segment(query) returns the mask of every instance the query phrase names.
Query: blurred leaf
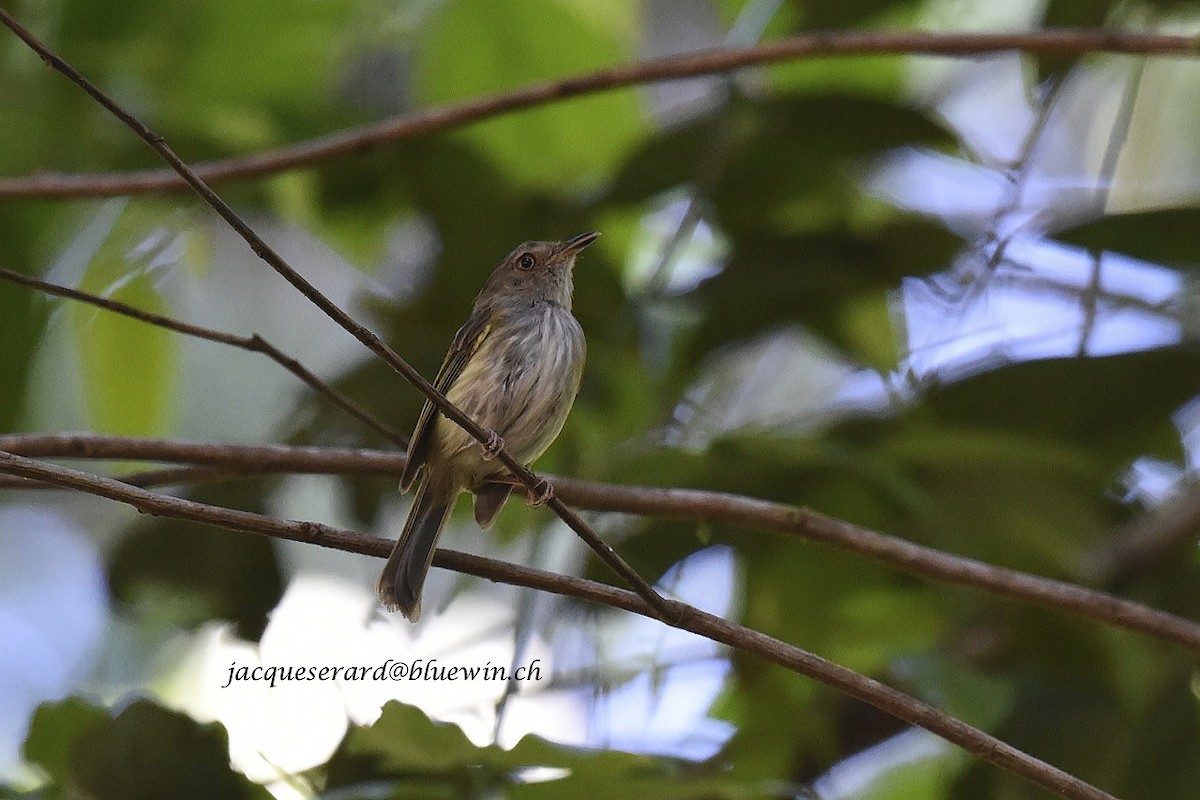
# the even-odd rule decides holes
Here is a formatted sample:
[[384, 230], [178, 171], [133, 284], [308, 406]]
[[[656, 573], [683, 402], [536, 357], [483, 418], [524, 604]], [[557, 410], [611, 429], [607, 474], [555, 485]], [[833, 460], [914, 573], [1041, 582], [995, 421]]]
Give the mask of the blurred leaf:
[[[1045, 5], [1042, 18], [1042, 24], [1047, 27], [1080, 28], [1101, 28], [1111, 21], [1113, 8], [1121, 4], [1109, 0], [1048, 0]], [[1033, 56], [1033, 62], [1037, 65], [1040, 78], [1044, 80], [1047, 76], [1064, 74], [1080, 61], [1079, 54], [1063, 53], [1040, 53]]]
[[158, 800], [162, 798], [271, 798], [269, 793], [232, 770], [229, 764], [228, 741], [224, 728], [217, 724], [200, 725], [188, 717], [145, 700], [138, 700], [124, 709], [109, 723], [89, 729], [77, 740], [72, 759], [73, 774], [79, 786], [96, 800]]
[[721, 227], [740, 241], [767, 231], [812, 232], [836, 224], [841, 226], [862, 202], [853, 163], [902, 146], [951, 144], [949, 134], [922, 112], [888, 101], [853, 96], [833, 95], [777, 97], [741, 110], [713, 198]]
[[[392, 701], [386, 705], [379, 720], [370, 726], [354, 728], [349, 732], [331, 763], [340, 759], [369, 759], [373, 769], [381, 773], [403, 772], [415, 769], [424, 772], [437, 773], [474, 761], [479, 750], [456, 725], [434, 722], [416, 707]], [[331, 782], [336, 782], [336, 769], [331, 769]]]
[[918, 698], [986, 731], [992, 729], [1011, 713], [1016, 699], [1015, 681], [1009, 677], [988, 675], [980, 671], [967, 668], [931, 653], [902, 657], [892, 669], [911, 689]]
[[[1200, 702], [1194, 668], [1188, 667], [1175, 679], [1161, 684], [1160, 694], [1147, 704], [1131, 739], [1131, 753], [1120, 793], [1129, 798], [1175, 798], [1182, 800], [1194, 796], [1200, 784]], [[1189, 677], [1193, 688], [1187, 691]]]
[[[856, 27], [891, 29], [912, 27], [916, 11], [924, 5], [910, 0], [856, 0], [844, 3], [823, 3], [810, 0], [789, 0], [778, 5], [742, 0], [718, 0], [717, 5], [728, 30], [747, 9], [756, 28], [761, 26], [760, 16], [765, 8], [774, 12], [758, 40], [763, 42], [823, 30], [843, 30]], [[843, 58], [805, 58], [762, 67], [759, 71], [767, 76], [770, 85], [775, 91], [823, 93], [836, 91], [890, 98], [902, 93], [904, 85], [904, 63], [903, 59]]]
[[787, 4], [796, 9], [796, 14], [805, 30], [831, 30], [852, 28], [886, 14], [893, 15], [901, 8], [918, 5], [914, 0], [850, 0], [838, 3], [821, 3], [808, 0], [792, 0]]
[[1090, 548], [1097, 545], [1111, 524], [1110, 508], [1103, 493], [1112, 477], [1086, 450], [1011, 432], [951, 428], [942, 420], [931, 429], [915, 419], [910, 428], [882, 444], [878, 456], [904, 470], [921, 488], [923, 500], [911, 509], [898, 530], [924, 543], [1002, 565], [1056, 575], [1078, 575], [1082, 569]]
[[[427, 103], [441, 103], [488, 95], [532, 82], [550, 80], [625, 62], [630, 55], [621, 30], [612, 24], [616, 17], [584, 14], [584, 4], [543, 0], [515, 0], [504, 5], [503, 34], [498, 36], [493, 5], [487, 0], [453, 0], [442, 9], [422, 38], [418, 57], [421, 94]], [[516, 181], [554, 187], [570, 186], [582, 177], [594, 176], [610, 169], [643, 130], [642, 112], [636, 96], [629, 90], [560, 103], [476, 124], [460, 135], [489, 154]]]
[[[21, 412], [30, 368], [45, 325], [52, 309], [61, 301], [52, 300], [31, 289], [0, 281], [0, 433], [14, 430]], [[55, 237], [71, 225], [78, 212], [60, 205], [34, 201], [25, 201], [5, 200], [0, 215], [0, 240], [3, 250], [0, 266], [22, 273], [37, 275], [40, 267], [61, 245]], [[10, 129], [29, 130], [28, 125], [0, 125], [0, 173], [4, 172], [4, 158], [9, 152], [3, 144]], [[0, 118], [3, 118], [4, 93], [0, 93]]]
[[[282, 579], [271, 540], [184, 521], [163, 519], [143, 523], [121, 541], [110, 557], [109, 580], [115, 596], [141, 610], [159, 624], [193, 627], [215, 617], [235, 622], [239, 636], [256, 642], [282, 592]], [[250, 481], [223, 486], [211, 486], [192, 491], [192, 500], [265, 513], [258, 503], [263, 493], [262, 484]]]
[[[82, 304], [72, 304], [68, 308], [88, 400], [88, 411], [97, 430], [124, 435], [149, 435], [161, 432], [168, 423], [173, 406], [178, 349], [174, 333], [130, 318]], [[115, 203], [105, 204], [97, 216], [101, 220], [106, 216], [114, 222], [110, 231], [93, 230], [97, 225], [88, 227], [76, 246], [96, 248], [78, 288], [152, 313], [168, 313], [155, 284], [155, 271], [178, 260], [180, 253], [171, 215], [153, 202], [139, 202], [122, 207]]]
[[77, 698], [68, 698], [60, 702], [42, 704], [34, 714], [23, 749], [23, 758], [45, 770], [56, 789], [60, 790], [69, 784], [72, 752], [76, 742], [80, 737], [110, 721], [109, 712]]
[[1076, 443], [1107, 459], [1114, 469], [1137, 456], [1151, 454], [1166, 458], [1180, 458], [1180, 441], [1169, 417], [1200, 388], [1200, 362], [1186, 350], [1170, 349], [1096, 358], [1046, 359], [1008, 365], [929, 392], [926, 405], [945, 423], [985, 424], [994, 429], [1046, 437], [1047, 441]]
[[[174, 384], [172, 372], [175, 365], [176, 348], [171, 333], [128, 318], [83, 307], [75, 307], [72, 314], [91, 415], [96, 430], [127, 435], [149, 435], [161, 432], [166, 425]], [[151, 312], [164, 313], [164, 305], [147, 278], [138, 278], [105, 296]]]
[[[854, 794], [855, 800], [934, 800], [938, 798], [954, 798], [953, 781], [968, 762], [965, 754], [940, 740], [920, 739], [929, 743], [928, 749], [934, 752], [899, 753], [890, 758], [881, 753], [877, 755], [880, 762], [873, 771], [870, 761], [863, 762], [871, 753], [856, 755], [859, 760], [854, 766], [872, 776], [868, 786]], [[917, 740], [910, 736], [903, 744]]]
[[1110, 251], [1159, 264], [1191, 270], [1200, 269], [1200, 257], [1197, 253], [1194, 233], [1200, 225], [1200, 208], [1170, 208], [1144, 212], [1109, 216], [1057, 234], [1056, 238], [1065, 243], [1078, 245], [1097, 252]]
[[1100, 27], [1106, 22], [1115, 4], [1110, 0], [1047, 0], [1042, 19], [1044, 25], [1048, 27]]
[[893, 307], [885, 293], [874, 295], [866, 294], [856, 297], [848, 298], [842, 316], [842, 330], [831, 338], [852, 357], [883, 374], [896, 369], [900, 348], [894, 323]]
[[[1125, 3], [1114, 0], [1047, 0], [1042, 19], [1043, 25], [1047, 27], [1068, 27], [1097, 28], [1104, 27], [1113, 22], [1114, 12], [1122, 16], [1128, 16], [1134, 8]], [[1186, 0], [1142, 0], [1138, 6], [1161, 11], [1173, 10], [1187, 5]]]
[[625, 159], [610, 184], [607, 201], [614, 203], [633, 203], [648, 199], [681, 185], [690, 184], [697, 176], [697, 165], [708, 143], [707, 128], [713, 124], [712, 120], [703, 119], [698, 122], [665, 131], [640, 142], [640, 146]]
[[39, 303], [32, 290], [0, 281], [0, 341], [4, 342], [0, 349], [0, 376], [5, 377], [0, 382], [0, 432], [14, 431], [24, 398], [26, 385], [25, 379], [30, 367], [41, 328], [45, 320], [44, 305], [39, 309]]
[[1123, 719], [1122, 711], [1105, 683], [1097, 678], [1097, 665], [1109, 670], [1121, 667], [1106, 660], [1104, 651], [1095, 647], [1094, 640], [1078, 627], [1063, 622], [1061, 617], [1021, 614], [1013, 618], [1016, 650], [1005, 655], [1012, 660], [1010, 669], [1021, 678], [1010, 717], [995, 731], [1001, 738], [1095, 785], [1112, 787], [1129, 750], [1131, 733]]
[[[864, 233], [820, 232], [804, 235], [779, 235], [764, 231], [738, 239], [723, 272], [700, 285], [696, 293], [712, 310], [694, 333], [687, 361], [693, 361], [724, 343], [746, 339], [777, 327], [801, 324], [827, 337], [834, 345], [871, 361], [884, 360], [891, 327], [882, 328], [880, 300], [903, 277], [943, 269], [962, 242], [933, 222], [912, 218], [892, 220]], [[876, 315], [868, 330], [854, 324], [867, 319], [861, 315], [865, 304], [872, 304]]]
[[[585, 798], [598, 796], [664, 798], [668, 800], [712, 800], [774, 797], [740, 785], [711, 770], [694, 767], [673, 759], [610, 751], [598, 751], [555, 744], [534, 736], [525, 736], [509, 751], [496, 746], [475, 747], [456, 726], [433, 722], [417, 708], [389, 701], [380, 719], [371, 726], [352, 729], [328, 765], [327, 790], [385, 778], [394, 779], [389, 798], [450, 798], [487, 795], [500, 790], [505, 797], [533, 800], [544, 798]], [[534, 768], [551, 768], [555, 773], [528, 783], [522, 779]]]

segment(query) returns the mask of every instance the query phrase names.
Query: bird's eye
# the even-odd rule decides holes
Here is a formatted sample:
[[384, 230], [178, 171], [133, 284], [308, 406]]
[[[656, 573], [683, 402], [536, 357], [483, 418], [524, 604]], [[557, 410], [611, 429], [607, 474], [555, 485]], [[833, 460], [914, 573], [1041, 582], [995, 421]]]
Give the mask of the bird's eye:
[[536, 263], [534, 257], [528, 253], [523, 253], [518, 260], [518, 265], [521, 270], [532, 270], [535, 266]]

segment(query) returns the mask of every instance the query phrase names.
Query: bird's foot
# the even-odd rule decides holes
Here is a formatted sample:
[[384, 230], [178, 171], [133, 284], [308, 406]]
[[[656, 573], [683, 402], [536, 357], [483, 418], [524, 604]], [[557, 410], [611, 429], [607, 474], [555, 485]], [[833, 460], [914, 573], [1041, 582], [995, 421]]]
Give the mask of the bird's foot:
[[537, 508], [549, 502], [555, 495], [553, 485], [545, 479], [540, 479], [538, 483], [528, 491], [526, 497], [527, 503], [530, 508]]
[[496, 458], [504, 446], [504, 440], [494, 430], [489, 432], [489, 436], [487, 442], [481, 443], [482, 459], [486, 462], [490, 461]]

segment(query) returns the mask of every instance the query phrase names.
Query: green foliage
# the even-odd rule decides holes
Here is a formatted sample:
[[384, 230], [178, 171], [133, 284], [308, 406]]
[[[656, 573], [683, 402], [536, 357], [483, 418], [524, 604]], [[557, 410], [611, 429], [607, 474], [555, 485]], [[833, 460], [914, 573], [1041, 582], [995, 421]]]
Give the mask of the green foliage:
[[71, 699], [42, 707], [35, 716], [25, 751], [28, 759], [46, 771], [51, 781], [41, 795], [50, 798], [86, 796], [102, 800], [145, 800], [164, 798], [239, 798], [263, 800], [271, 795], [229, 767], [227, 736], [219, 725], [201, 725], [184, 715], [144, 700], [136, 700], [112, 717], [105, 710]]
[[[257, 640], [282, 590], [282, 578], [269, 540], [178, 520], [156, 520], [140, 525], [123, 540], [109, 558], [109, 580], [114, 595], [137, 610], [145, 622], [194, 627], [214, 618], [233, 622], [242, 638]], [[195, 493], [195, 500], [250, 507], [263, 489], [245, 484], [232, 491], [202, 490]]]
[[[100, 431], [129, 435], [149, 435], [161, 432], [166, 426], [173, 396], [176, 338], [165, 330], [148, 326], [138, 321], [79, 305], [71, 308], [74, 337], [94, 427]], [[130, 253], [126, 246], [129, 242], [108, 240], [94, 256], [79, 288], [159, 315], [166, 310], [149, 274], [126, 275]]]
[[0, 338], [5, 344], [0, 349], [0, 373], [8, 378], [0, 383], [0, 431], [15, 430], [17, 417], [22, 407], [25, 391], [25, 379], [31, 362], [37, 333], [44, 321], [45, 315], [36, 308], [37, 300], [28, 292], [19, 287], [4, 283], [0, 288]]
[[[626, 60], [632, 53], [622, 43], [628, 32], [627, 18], [635, 12], [635, 4], [624, 0], [605, 13], [589, 13], [588, 5], [581, 2], [542, 3], [516, 2], [505, 6], [502, 35], [498, 35], [492, 5], [488, 0], [452, 0], [436, 14], [420, 43], [418, 65], [421, 98], [428, 103], [447, 102], [601, 68]], [[532, 182], [549, 188], [569, 186], [581, 178], [593, 178], [609, 169], [642, 131], [641, 116], [636, 98], [629, 92], [592, 97], [475, 125], [461, 136], [487, 154], [505, 173], [522, 182]], [[538, 150], [538, 159], [528, 159], [530, 148]]]
[[106, 711], [74, 697], [56, 703], [43, 705], [35, 712], [23, 750], [26, 760], [44, 770], [54, 785], [60, 788], [65, 787], [71, 779], [72, 755], [76, 741], [82, 736], [93, 732], [111, 720]]
[[653, 797], [671, 800], [750, 800], [775, 796], [765, 788], [759, 792], [712, 769], [698, 768], [685, 762], [618, 752], [580, 749], [558, 745], [534, 736], [525, 736], [512, 749], [473, 745], [457, 727], [433, 722], [417, 708], [393, 702], [385, 705], [381, 718], [372, 725], [351, 730], [327, 766], [326, 792], [342, 790], [369, 782], [386, 781], [392, 798], [485, 798], [497, 793], [515, 800], [540, 800], [544, 798]]
[[1064, 242], [1082, 246], [1097, 254], [1109, 251], [1184, 270], [1195, 270], [1197, 266], [1196, 249], [1192, 240], [1180, 232], [1195, 230], [1200, 223], [1200, 208], [1169, 208], [1105, 217], [1063, 232], [1058, 238]]
[[[320, 284], [310, 257], [334, 250], [364, 272], [358, 308], [372, 327], [427, 376], [433, 374], [489, 269], [520, 241], [604, 230], [576, 270], [576, 311], [589, 338], [589, 367], [573, 416], [538, 470], [622, 483], [714, 489], [797, 505], [968, 557], [1084, 583], [1093, 560], [1143, 508], [1124, 499], [1130, 464], [1150, 458], [1182, 472], [1189, 462], [1179, 413], [1200, 388], [1192, 293], [1144, 311], [1183, 325], [1179, 345], [1097, 358], [1055, 357], [1014, 363], [997, 351], [959, 375], [909, 374], [896, 290], [908, 279], [940, 275], [967, 246], [957, 226], [895, 209], [862, 188], [876, 160], [904, 147], [966, 152], [941, 112], [907, 92], [911, 62], [899, 58], [798, 61], [739, 73], [704, 113], [659, 124], [651, 92], [633, 87], [545, 105], [331, 160], [302, 172], [217, 186]], [[1200, 716], [1193, 662], [1169, 646], [975, 590], [938, 584], [790, 535], [722, 523], [621, 518], [610, 540], [648, 578], [713, 543], [736, 554], [739, 621], [908, 692], [1133, 800], [1195, 797], [1200, 790]], [[261, 151], [416, 105], [453, 103], [629, 62], [641, 53], [639, 3], [534, 0], [415, 3], [156, 4], [143, 0], [117, 7], [81, 0], [21, 10], [67, 57], [151, 124], [189, 161]], [[528, 736], [511, 749], [480, 745], [414, 707], [390, 703], [376, 724], [351, 729], [333, 759], [303, 777], [326, 796], [696, 799], [795, 796], [835, 765], [904, 730], [903, 725], [785, 670], [733, 653], [731, 673], [710, 713], [737, 731], [707, 762], [568, 746]], [[0, 432], [17, 429], [44, 363], [78, 365], [87, 419], [97, 431], [181, 437], [179, 386], [188, 362], [177, 335], [0, 284]], [[162, 244], [196, 222], [175, 216], [192, 199], [168, 198], [97, 204], [4, 201], [0, 209], [1, 265], [40, 275], [55, 267], [89, 291], [205, 324], [217, 310], [177, 287], [231, 252], [213, 241], [186, 241], [187, 259]], [[24, 755], [45, 775], [44, 797], [262, 796], [261, 789], [230, 769], [224, 732], [141, 701], [116, 714], [70, 699], [39, 710]], [[283, 572], [269, 541], [185, 524], [143, 521], [107, 547], [110, 585], [123, 617], [147, 628], [194, 629], [213, 619], [231, 620], [245, 639], [258, 638], [282, 590]], [[75, 89], [0, 36], [0, 173], [18, 175], [57, 169], [119, 170], [153, 164], [144, 147]], [[763, 380], [816, 386], [825, 361], [882, 395], [869, 412], [798, 391], [780, 401], [777, 420], [713, 426], [711, 436], [684, 437], [690, 420], [729, 409], [704, 405], [718, 363], [745, 358], [783, 330], [812, 346], [800, 375], [765, 357], [752, 365]], [[1183, 287], [1197, 266], [1195, 201], [1086, 221], [1054, 236], [1108, 259], [1116, 253], [1175, 270]], [[1012, 777], [945, 746], [877, 773], [855, 800], [1045, 796]], [[847, 3], [786, 2], [766, 23], [765, 39], [832, 26], [904, 26], [929, 4], [867, 0]], [[1142, 573], [1108, 589], [1196, 619], [1200, 613], [1194, 537]], [[339, 388], [401, 430], [411, 426], [423, 399], [375, 360], [330, 368]], [[656, 265], [674, 229], [669, 212], [689, 202], [700, 217], [705, 277], [657, 291], [637, 281], [642, 264]], [[278, 435], [297, 443], [388, 446], [306, 392]], [[395, 505], [395, 481], [345, 477], [346, 513], [373, 530]], [[276, 481], [246, 479], [187, 489], [188, 497], [231, 507], [272, 512]], [[1047, 24], [1121, 22], [1129, 3], [1046, 3]], [[500, 516], [498, 536], [507, 541], [547, 522], [546, 512], [515, 507]], [[766, 7], [721, 0], [714, 15], [725, 24]], [[53, 313], [65, 317], [67, 352], [42, 335]], [[218, 368], [196, 391], [238, 397]], [[420, 226], [435, 241], [413, 254], [407, 226]], [[1079, 59], [1037, 59], [1042, 70], [1065, 71]], [[261, 322], [253, 316], [221, 322], [248, 334]], [[611, 572], [592, 558], [583, 574], [611, 582]], [[583, 688], [601, 696], [613, 687], [585, 674]], [[965, 188], [963, 217], [982, 217]], [[555, 611], [553, 624], [574, 625], [579, 616]], [[385, 100], [362, 102], [360, 82]], [[1023, 92], [1040, 98], [1032, 68]], [[265, 316], [278, 296], [254, 298]], [[929, 94], [955, 93], [950, 80]]]

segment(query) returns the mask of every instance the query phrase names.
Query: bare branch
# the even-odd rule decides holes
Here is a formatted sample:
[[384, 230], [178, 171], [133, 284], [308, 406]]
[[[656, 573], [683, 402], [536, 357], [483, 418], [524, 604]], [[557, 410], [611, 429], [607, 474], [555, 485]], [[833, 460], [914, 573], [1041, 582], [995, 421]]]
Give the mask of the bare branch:
[[865, 555], [887, 565], [921, 577], [978, 588], [1045, 607], [1068, 611], [1088, 618], [1171, 641], [1200, 653], [1200, 623], [1102, 592], [944, 552], [846, 522], [810, 509], [718, 492], [686, 489], [663, 489], [595, 484], [567, 478], [555, 478], [555, 487], [569, 502], [582, 508], [740, 524], [759, 529], [789, 533]]
[[106, 460], [141, 460], [202, 465], [257, 472], [314, 472], [398, 476], [404, 465], [403, 454], [369, 449], [315, 447], [311, 446], [223, 444], [157, 439], [142, 439], [91, 433], [64, 433], [60, 434], [18, 434], [0, 435], [0, 449], [30, 457], [59, 457]]
[[[0, 20], [44, 60], [47, 65], [64, 75], [132, 130], [181, 176], [247, 243], [256, 254], [331, 319], [352, 335], [426, 396], [446, 418], [458, 424], [482, 444], [491, 443], [495, 434], [485, 430], [449, 401], [397, 353], [371, 331], [352, 317], [302, 276], [272, 248], [167, 145], [163, 137], [155, 133], [51, 50], [18, 22], [4, 9], [0, 7]], [[559, 499], [553, 496], [547, 504], [597, 555], [667, 619], [670, 608], [645, 580], [631, 567], [576, 514]], [[504, 448], [494, 456], [528, 488], [535, 489], [545, 483], [527, 467], [516, 460]]]
[[[531, 85], [466, 102], [427, 109], [251, 155], [200, 164], [195, 168], [199, 176], [208, 182], [259, 177], [367, 152], [386, 144], [461, 127], [493, 117], [585, 95], [656, 82], [671, 81], [777, 63], [809, 59], [899, 55], [930, 55], [967, 58], [1014, 50], [1035, 54], [1115, 53], [1191, 57], [1198, 55], [1196, 37], [1108, 30], [1052, 29], [1004, 33], [934, 33], [899, 31], [834, 32], [807, 34], [747, 47], [720, 48], [642, 62]], [[23, 178], [0, 180], [0, 197], [98, 197], [185, 190], [187, 182], [169, 169], [143, 171], [91, 175], [45, 173]]]
[[46, 281], [0, 267], [0, 279], [30, 287], [45, 293], [79, 301], [156, 326], [194, 337], [265, 355], [352, 416], [403, 448], [407, 448], [408, 438], [381, 421], [320, 379], [296, 360], [288, 356], [257, 334], [244, 337], [184, 322], [159, 314], [132, 307], [124, 303]]
[[[760, 657], [818, 681], [908, 723], [919, 726], [955, 744], [982, 760], [1000, 767], [1072, 800], [1116, 800], [1111, 795], [931, 706], [886, 685], [775, 638], [702, 611], [679, 601], [663, 600], [669, 607], [666, 623]], [[128, 504], [149, 515], [197, 521], [233, 530], [249, 532], [383, 558], [390, 552], [392, 541], [314, 522], [283, 520], [162, 495], [102, 477], [30, 459], [0, 450], [0, 472], [51, 483]], [[634, 593], [580, 578], [565, 576], [440, 548], [433, 564], [494, 581], [518, 585], [610, 606], [653, 618], [663, 618], [659, 611]]]
[[[1125, 628], [1200, 652], [1200, 623], [1102, 592], [940, 551], [803, 508], [729, 493], [702, 490], [615, 485], [547, 475], [564, 501], [583, 509], [712, 522], [725, 522], [758, 530], [798, 536], [867, 556], [887, 566], [928, 579], [977, 588], [1054, 610], [1067, 611], [1101, 623]], [[372, 475], [392, 479], [403, 470], [404, 455], [374, 450], [266, 445], [234, 445], [166, 440], [135, 439], [95, 434], [20, 434], [0, 437], [0, 449], [28, 456], [157, 460], [201, 466], [132, 475], [126, 482], [169, 484], [190, 480], [188, 470], [197, 469], [203, 481], [217, 476], [213, 468], [251, 475], [272, 472]], [[1181, 507], [1185, 525], [1196, 518], [1195, 496]], [[1173, 535], [1178, 525], [1168, 526]]]

